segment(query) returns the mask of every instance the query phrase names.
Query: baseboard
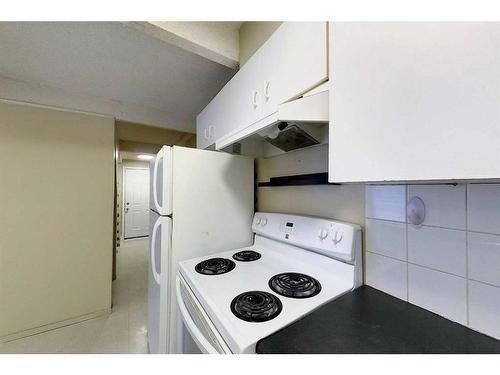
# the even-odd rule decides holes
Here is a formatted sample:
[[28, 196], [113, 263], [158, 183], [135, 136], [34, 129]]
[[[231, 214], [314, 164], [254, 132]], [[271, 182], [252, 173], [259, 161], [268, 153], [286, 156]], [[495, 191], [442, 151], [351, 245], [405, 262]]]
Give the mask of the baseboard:
[[92, 319], [99, 318], [107, 316], [111, 313], [111, 308], [101, 310], [91, 313], [61, 321], [22, 331], [6, 335], [0, 337], [0, 343], [4, 343], [10, 341], [38, 334], [59, 328], [67, 326], [85, 321]]

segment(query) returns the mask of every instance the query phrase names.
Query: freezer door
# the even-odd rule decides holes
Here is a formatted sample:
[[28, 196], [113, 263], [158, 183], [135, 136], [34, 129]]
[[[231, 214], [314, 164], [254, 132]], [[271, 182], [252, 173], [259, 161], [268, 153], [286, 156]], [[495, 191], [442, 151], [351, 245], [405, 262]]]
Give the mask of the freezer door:
[[171, 239], [171, 231], [172, 225], [170, 217], [162, 216], [153, 211], [150, 211], [150, 243], [148, 287], [148, 339], [149, 349], [151, 353], [167, 353], [168, 321], [166, 314], [169, 296], [168, 289], [169, 262]]
[[248, 157], [232, 155], [222, 152], [203, 150], [174, 146], [173, 167], [173, 213], [174, 221], [173, 248], [176, 255], [183, 259], [187, 259], [222, 251], [250, 245], [252, 241], [252, 225], [254, 209], [254, 159]]
[[168, 146], [164, 146], [156, 156], [155, 160], [151, 163], [150, 180], [150, 209], [164, 216], [172, 214], [172, 147]]

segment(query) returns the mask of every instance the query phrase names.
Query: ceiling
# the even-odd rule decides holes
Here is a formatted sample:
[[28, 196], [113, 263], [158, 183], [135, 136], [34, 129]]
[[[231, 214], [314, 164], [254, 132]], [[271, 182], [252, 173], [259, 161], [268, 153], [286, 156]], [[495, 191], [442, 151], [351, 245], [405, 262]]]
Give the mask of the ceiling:
[[[152, 108], [194, 118], [208, 103], [230, 78], [234, 74], [234, 70], [200, 56], [146, 35], [121, 23], [113, 22], [46, 22], [40, 23], [0, 22], [0, 76], [31, 83], [49, 86], [68, 92], [104, 98], [147, 108]], [[193, 122], [189, 122], [184, 130], [194, 132]]]

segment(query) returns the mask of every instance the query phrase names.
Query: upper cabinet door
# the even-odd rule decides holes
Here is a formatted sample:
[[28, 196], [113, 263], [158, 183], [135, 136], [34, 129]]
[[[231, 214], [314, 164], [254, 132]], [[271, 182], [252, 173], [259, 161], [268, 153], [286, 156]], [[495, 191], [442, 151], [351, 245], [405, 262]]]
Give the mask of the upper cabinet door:
[[214, 127], [215, 115], [217, 109], [215, 104], [214, 106], [214, 99], [197, 117], [197, 123], [196, 136], [197, 148], [204, 149], [211, 145], [215, 140], [212, 141], [212, 138], [210, 132], [213, 127]]
[[223, 90], [227, 96], [226, 104], [228, 108], [226, 114], [228, 124], [223, 130], [223, 134], [230, 132], [236, 128], [244, 127], [252, 124], [261, 118], [262, 110], [262, 90], [260, 85], [261, 69], [261, 54], [259, 49], [246, 63], [226, 85]]
[[228, 120], [229, 119], [228, 114], [229, 109], [227, 96], [228, 92], [227, 88], [225, 86], [201, 113], [197, 117], [197, 129], [196, 133], [197, 137], [197, 148], [204, 149], [214, 144], [218, 136], [223, 133], [225, 128], [227, 128]]
[[263, 65], [259, 83], [263, 101], [263, 109], [262, 118], [275, 112], [278, 105], [298, 96], [328, 79], [327, 46], [327, 22], [284, 22], [270, 37], [260, 50]]
[[330, 148], [329, 177], [331, 182], [458, 180], [500, 178], [500, 23], [332, 23], [330, 27], [330, 72], [331, 76], [330, 101]]

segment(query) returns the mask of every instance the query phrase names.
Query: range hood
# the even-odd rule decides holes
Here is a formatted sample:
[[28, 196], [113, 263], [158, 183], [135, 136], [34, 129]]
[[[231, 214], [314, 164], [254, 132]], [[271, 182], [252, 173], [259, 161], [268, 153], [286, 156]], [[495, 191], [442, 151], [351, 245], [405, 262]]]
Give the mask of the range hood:
[[[279, 105], [276, 112], [249, 126], [231, 133], [216, 141], [216, 149], [220, 150], [231, 151], [231, 145], [236, 154], [246, 143], [252, 145], [252, 149], [249, 153], [258, 156], [268, 156], [328, 142], [329, 99], [328, 82], [296, 99]], [[259, 152], [255, 151], [258, 147]]]

